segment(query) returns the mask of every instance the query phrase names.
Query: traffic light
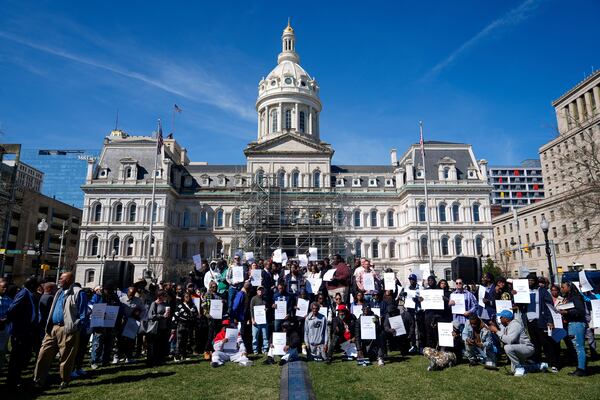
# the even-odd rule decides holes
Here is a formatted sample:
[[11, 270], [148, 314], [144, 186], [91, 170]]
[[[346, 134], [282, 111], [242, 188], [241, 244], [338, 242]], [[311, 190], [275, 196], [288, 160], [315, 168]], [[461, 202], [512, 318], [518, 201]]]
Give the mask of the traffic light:
[[512, 252], [511, 250], [507, 250], [506, 252], [505, 250], [505, 255], [508, 259], [509, 258], [512, 256]]
[[531, 250], [528, 243], [526, 243], [523, 248], [523, 249], [526, 253], [530, 253], [531, 251]]

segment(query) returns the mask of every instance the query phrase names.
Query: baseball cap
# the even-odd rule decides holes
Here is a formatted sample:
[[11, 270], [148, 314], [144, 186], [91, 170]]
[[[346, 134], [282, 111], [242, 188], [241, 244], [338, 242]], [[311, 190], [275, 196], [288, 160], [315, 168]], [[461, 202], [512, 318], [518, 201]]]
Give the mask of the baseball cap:
[[337, 310], [340, 311], [347, 311], [347, 307], [343, 304], [341, 304], [337, 306]]
[[498, 317], [502, 318], [513, 319], [513, 313], [511, 311], [507, 310], [504, 310], [498, 314]]
[[410, 274], [408, 277], [409, 280], [415, 280], [416, 282], [417, 278], [416, 274]]

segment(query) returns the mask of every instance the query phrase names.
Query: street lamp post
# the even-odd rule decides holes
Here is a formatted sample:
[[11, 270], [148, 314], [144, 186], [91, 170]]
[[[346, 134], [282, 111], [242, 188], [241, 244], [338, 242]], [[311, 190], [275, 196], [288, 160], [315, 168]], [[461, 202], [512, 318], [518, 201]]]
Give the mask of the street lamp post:
[[[35, 275], [39, 275], [39, 269], [42, 268], [43, 256], [43, 250], [45, 237], [45, 233], [48, 229], [48, 225], [45, 219], [43, 219], [37, 224], [38, 238], [38, 263], [39, 265]], [[43, 277], [45, 277], [45, 269], [43, 272]]]
[[543, 217], [539, 227], [542, 229], [544, 235], [545, 245], [545, 249], [547, 258], [549, 274], [551, 284], [554, 284], [554, 276], [551, 258], [551, 252], [549, 240], [548, 238], [549, 224], [545, 217]]
[[102, 278], [104, 270], [104, 266], [106, 261], [106, 255], [101, 255], [103, 256], [98, 256], [101, 262], [100, 268], [99, 285], [100, 287], [102, 284]]
[[62, 267], [61, 259], [62, 259], [63, 246], [65, 235], [67, 232], [65, 228], [66, 221], [63, 221], [62, 229], [60, 237], [61, 240], [60, 245], [58, 263], [57, 267], [56, 284], [58, 285]]

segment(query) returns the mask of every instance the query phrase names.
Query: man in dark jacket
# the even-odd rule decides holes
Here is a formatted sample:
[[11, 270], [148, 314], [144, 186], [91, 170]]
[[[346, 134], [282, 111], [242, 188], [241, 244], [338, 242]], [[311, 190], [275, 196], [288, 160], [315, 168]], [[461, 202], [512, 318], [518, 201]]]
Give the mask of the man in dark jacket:
[[342, 258], [338, 253], [334, 257], [333, 268], [335, 268], [335, 272], [332, 280], [326, 283], [326, 287], [332, 304], [334, 303], [334, 297], [336, 293], [340, 293], [344, 302], [348, 302], [349, 289], [351, 281], [352, 272], [349, 266], [343, 262]]
[[30, 277], [25, 281], [24, 285], [15, 297], [7, 312], [7, 322], [12, 324], [12, 333], [11, 342], [12, 348], [8, 367], [7, 384], [10, 389], [19, 389], [21, 384], [21, 376], [22, 372], [29, 362], [32, 354], [32, 350], [38, 325], [39, 313], [38, 306], [34, 299], [34, 293], [40, 285], [36, 277]]
[[[365, 303], [362, 314], [356, 323], [355, 328], [356, 345], [358, 352], [358, 362], [362, 365], [367, 365], [369, 361], [377, 358], [379, 367], [384, 365], [384, 358], [383, 333], [382, 324], [380, 318], [374, 314], [369, 305]], [[375, 334], [375, 338], [365, 338], [365, 334], [362, 332], [361, 321], [364, 318], [371, 318], [374, 325]]]
[[331, 362], [334, 352], [335, 346], [348, 341], [352, 341], [355, 337], [356, 323], [356, 318], [354, 314], [350, 313], [348, 309], [345, 305], [342, 304], [337, 306], [337, 315], [333, 318], [331, 328], [331, 338], [327, 353], [327, 363]]

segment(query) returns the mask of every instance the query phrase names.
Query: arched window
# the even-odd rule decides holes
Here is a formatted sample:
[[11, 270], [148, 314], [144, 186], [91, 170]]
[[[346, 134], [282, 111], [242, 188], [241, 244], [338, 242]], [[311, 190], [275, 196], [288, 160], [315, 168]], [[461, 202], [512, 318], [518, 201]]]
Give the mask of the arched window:
[[285, 171], [280, 171], [278, 174], [277, 183], [280, 188], [284, 188], [285, 186]]
[[274, 111], [272, 115], [272, 119], [271, 132], [273, 133], [277, 131], [278, 127], [278, 115], [277, 111]]
[[449, 179], [449, 175], [450, 169], [449, 167], [445, 167], [443, 170], [443, 175], [444, 179]]
[[290, 111], [289, 109], [285, 111], [285, 128], [286, 130], [290, 130], [291, 128], [291, 124], [292, 120], [291, 115], [291, 109]]
[[372, 258], [379, 258], [379, 242], [377, 241], [373, 241], [371, 245], [372, 254]]
[[475, 240], [475, 244], [476, 254], [478, 256], [482, 256], [483, 254], [482, 246], [483, 242], [483, 238], [481, 236], [477, 236]]
[[442, 222], [446, 222], [446, 205], [445, 203], [441, 203], [438, 207], [438, 213], [439, 221]]
[[123, 207], [120, 203], [115, 206], [114, 221], [116, 222], [120, 222], [122, 221], [123, 213]]
[[377, 212], [376, 210], [372, 210], [370, 213], [370, 221], [371, 227], [374, 227], [378, 226], [377, 222]]
[[233, 225], [234, 227], [238, 227], [240, 224], [240, 210], [235, 209], [233, 213]]
[[424, 203], [420, 203], [418, 207], [418, 218], [419, 222], [426, 222], [426, 208]]
[[294, 171], [292, 174], [291, 186], [294, 188], [297, 188], [299, 185], [299, 173], [298, 171]]
[[344, 223], [344, 214], [343, 210], [338, 210], [337, 215], [337, 224], [338, 226], [342, 226]]
[[131, 167], [127, 167], [126, 169], [125, 167], [124, 173], [124, 177], [127, 178], [131, 178], [132, 174], [132, 170]]
[[133, 237], [129, 237], [126, 242], [126, 255], [129, 256], [133, 256], [134, 250], [134, 241]]
[[388, 227], [393, 227], [394, 225], [394, 212], [390, 210], [387, 213], [387, 223]]
[[112, 245], [111, 254], [118, 255], [120, 254], [120, 241], [119, 237], [115, 237], [112, 242]]
[[189, 228], [191, 225], [191, 215], [189, 210], [187, 209], [185, 209], [183, 215], [183, 227], [185, 228]]
[[95, 280], [95, 270], [91, 269], [87, 269], [85, 272], [85, 283], [86, 285], [91, 284], [93, 284]]
[[361, 258], [361, 250], [362, 248], [361, 243], [360, 241], [356, 241], [355, 243], [354, 241], [354, 247], [355, 257], [360, 258]]
[[202, 227], [206, 227], [207, 225], [207, 211], [203, 210], [200, 214], [200, 219], [199, 226]]
[[223, 217], [224, 213], [222, 209], [219, 209], [216, 214], [216, 227], [223, 227], [224, 225], [224, 221]]
[[453, 222], [459, 222], [460, 220], [460, 215], [459, 213], [460, 209], [460, 205], [458, 204], [453, 204], [452, 209], [452, 214]]
[[157, 215], [158, 207], [157, 203], [154, 203], [152, 207], [152, 222], [156, 222], [157, 220]]
[[299, 116], [299, 131], [303, 133], [305, 132], [305, 115], [304, 111], [300, 111]]
[[360, 227], [361, 225], [361, 213], [359, 210], [355, 210], [357, 211], [354, 211], [354, 217], [353, 215], [354, 223], [354, 227]]
[[321, 185], [321, 175], [320, 171], [315, 171], [313, 174], [313, 186], [316, 187], [320, 187]]
[[478, 204], [474, 204], [473, 207], [473, 221], [476, 222], [480, 222], [480, 205]]
[[101, 220], [102, 209], [102, 205], [98, 203], [98, 204], [95, 205], [93, 211], [93, 221], [96, 222], [100, 222]]
[[449, 241], [448, 237], [444, 236], [441, 240], [441, 254], [444, 255], [449, 255]]
[[[155, 239], [156, 238], [152, 237], [150, 247], [150, 255], [153, 256], [154, 256], [155, 252]], [[146, 239], [146, 252], [148, 249], [148, 239]]]
[[137, 211], [137, 207], [135, 203], [134, 203], [129, 206], [128, 217], [128, 221], [131, 222], [135, 222], [136, 218]]
[[427, 236], [422, 236], [420, 240], [420, 252], [422, 257], [428, 255], [428, 240]]
[[91, 241], [90, 242], [90, 246], [89, 255], [93, 256], [97, 256], [98, 255], [99, 247], [99, 241], [98, 237], [93, 237]]
[[183, 259], [187, 259], [188, 257], [188, 245], [187, 241], [185, 241], [182, 243], [181, 250], [181, 258]]
[[389, 253], [389, 258], [392, 259], [396, 258], [396, 244], [394, 241], [390, 241], [388, 245]]
[[458, 237], [455, 237], [455, 254], [457, 255], [461, 255], [462, 253], [462, 239], [460, 236], [456, 236]]
[[256, 181], [259, 186], [263, 186], [264, 174], [262, 169], [261, 169], [257, 171], [256, 176]]

